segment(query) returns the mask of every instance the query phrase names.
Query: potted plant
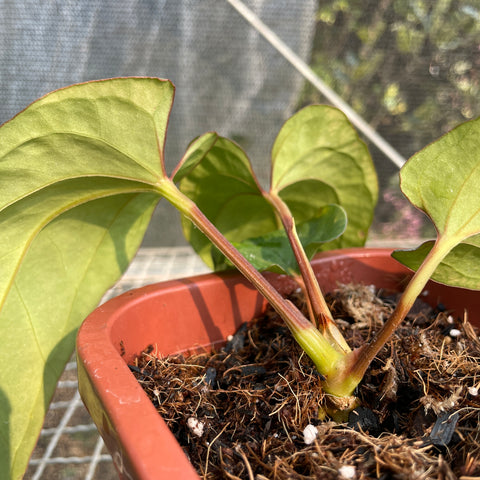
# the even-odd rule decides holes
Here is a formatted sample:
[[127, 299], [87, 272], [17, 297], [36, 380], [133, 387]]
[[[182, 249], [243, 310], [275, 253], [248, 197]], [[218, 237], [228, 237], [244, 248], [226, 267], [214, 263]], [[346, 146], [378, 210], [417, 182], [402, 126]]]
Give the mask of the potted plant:
[[[154, 344], [157, 354], [167, 355], [212, 346], [218, 346], [244, 322], [259, 316], [267, 306], [263, 297], [238, 274], [222, 273], [170, 281], [133, 290], [113, 299], [94, 311], [81, 326], [77, 341], [79, 385], [82, 397], [108, 448], [121, 478], [198, 478], [198, 474], [193, 468], [179, 444], [127, 366], [148, 344]], [[390, 250], [357, 248], [325, 252], [316, 257], [312, 264], [323, 290], [329, 291], [337, 287], [337, 282], [368, 282], [386, 288], [397, 289], [411, 272], [392, 258]], [[480, 299], [476, 292], [429, 283], [427, 300], [433, 303], [440, 301], [452, 308], [452, 315], [461, 314], [466, 307], [477, 325]], [[283, 294], [294, 288], [295, 284], [281, 276], [268, 274], [267, 279]]]
[[[474, 193], [478, 174], [478, 120], [464, 124], [412, 158], [402, 170], [402, 189], [413, 204], [431, 217], [439, 237], [414, 251], [394, 253], [398, 260], [416, 270], [390, 319], [365, 347], [352, 350], [341, 334], [326, 303], [310, 260], [318, 250], [364, 244], [377, 196], [375, 172], [366, 148], [340, 111], [324, 106], [307, 107], [289, 120], [281, 130], [272, 150], [272, 183], [268, 191], [259, 185], [242, 150], [236, 144], [211, 132], [194, 140], [176, 169], [168, 176], [164, 166], [163, 147], [174, 90], [170, 82], [151, 78], [131, 78], [94, 82], [70, 87], [45, 96], [2, 127], [0, 158], [2, 187], [0, 244], [5, 271], [0, 284], [2, 310], [0, 319], [6, 341], [2, 359], [27, 346], [33, 348], [38, 375], [19, 376], [2, 369], [0, 381], [5, 393], [3, 422], [9, 446], [0, 463], [16, 477], [21, 470], [63, 362], [68, 358], [77, 326], [105, 290], [126, 267], [139, 244], [154, 206], [163, 196], [181, 212], [186, 236], [207, 263], [220, 269], [234, 265], [255, 288], [254, 299], [259, 303], [257, 291], [273, 306], [316, 367], [330, 402], [321, 409], [340, 420], [358, 404], [354, 391], [374, 357], [401, 322], [430, 278], [470, 289], [479, 288], [475, 265], [480, 224]], [[271, 284], [277, 281], [260, 274], [260, 269], [287, 272], [306, 293], [309, 320]], [[120, 472], [142, 476], [145, 466], [130, 466], [131, 457], [112, 445], [108, 435], [117, 431], [112, 419], [96, 411], [100, 404], [94, 400], [88, 407], [105, 433]], [[80, 381], [99, 376], [99, 370], [82, 369], [91, 362], [82, 356], [85, 348], [80, 346]], [[103, 403], [139, 403], [141, 396], [138, 390], [117, 402], [102, 398]], [[42, 402], [35, 402], [29, 418], [20, 410], [42, 391]], [[190, 285], [189, 294], [201, 303], [206, 291]], [[86, 400], [97, 387], [88, 381], [81, 389]], [[122, 319], [120, 330], [111, 330], [108, 322], [101, 328], [123, 335], [125, 323]], [[174, 351], [191, 347], [179, 341]], [[178, 446], [172, 456], [174, 468], [178, 459]], [[446, 172], [439, 181], [437, 171]], [[204, 343], [205, 336], [192, 341]], [[454, 162], [461, 158], [461, 168]]]

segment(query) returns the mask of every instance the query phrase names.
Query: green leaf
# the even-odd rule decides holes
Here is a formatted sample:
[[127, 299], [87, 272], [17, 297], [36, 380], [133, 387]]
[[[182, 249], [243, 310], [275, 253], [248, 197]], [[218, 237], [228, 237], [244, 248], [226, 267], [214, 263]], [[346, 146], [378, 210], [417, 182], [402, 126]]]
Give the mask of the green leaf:
[[203, 135], [194, 140], [189, 146], [181, 161], [173, 173], [172, 178], [175, 183], [179, 182], [184, 177], [199, 164], [210, 151], [219, 138], [218, 134], [211, 132]]
[[[0, 478], [18, 478], [22, 476], [42, 425], [44, 415], [64, 365], [73, 352], [76, 329], [84, 318], [98, 303], [104, 293], [126, 269], [140, 244], [154, 208], [160, 197], [158, 184], [165, 176], [163, 168], [163, 152], [166, 128], [174, 91], [170, 82], [152, 78], [132, 78], [92, 82], [73, 86], [51, 93], [33, 104], [0, 128], [0, 259], [1, 263], [0, 290]], [[28, 355], [28, 368], [11, 368], [20, 351]]]
[[[438, 282], [468, 289], [476, 290], [480, 290], [480, 236], [477, 235], [470, 238], [453, 248], [440, 264], [431, 278]], [[424, 243], [415, 250], [399, 250], [392, 253], [392, 256], [397, 260], [413, 270], [417, 270], [434, 245], [434, 241], [429, 241]]]
[[431, 219], [440, 234], [465, 238], [480, 232], [480, 196], [477, 189], [480, 184], [480, 118], [460, 125], [410, 158], [401, 171], [400, 178], [402, 190], [412, 204], [426, 213]]
[[[346, 210], [349, 223], [343, 236], [327, 246], [345, 247], [364, 244], [378, 195], [376, 174], [368, 150], [344, 115], [332, 107], [316, 105], [305, 108], [286, 122], [275, 142], [272, 154], [273, 169], [272, 178], [272, 192], [278, 193], [291, 210], [297, 224], [315, 219], [326, 205], [338, 204]], [[210, 149], [203, 148], [208, 140], [201, 137], [189, 150], [189, 157], [183, 160], [187, 166], [180, 166], [179, 186], [182, 192], [193, 200], [222, 233], [231, 241], [237, 242], [265, 235], [280, 228], [281, 224], [256, 179], [247, 156], [239, 146], [224, 138], [219, 138]], [[217, 269], [226, 268], [226, 263], [222, 256], [217, 254], [209, 241], [184, 218], [183, 227], [186, 238], [209, 266]]]
[[[229, 240], [241, 241], [277, 229], [279, 225], [271, 206], [265, 199], [253, 173], [249, 160], [241, 148], [227, 138], [219, 137], [207, 152], [202, 151], [199, 155], [190, 147], [188, 156], [182, 161], [189, 165], [189, 172], [183, 176], [179, 184], [180, 190], [195, 202], [200, 209]], [[208, 239], [185, 218], [182, 223], [185, 236], [196, 251], [211, 268], [221, 269], [227, 266], [224, 258], [214, 254], [214, 249]], [[201, 158], [192, 169], [190, 158]], [[203, 146], [202, 136], [192, 146]], [[183, 173], [187, 168], [181, 165], [177, 171]], [[175, 179], [179, 176], [178, 172]]]
[[[267, 270], [292, 275], [300, 275], [300, 271], [287, 236], [283, 228], [259, 237], [248, 239], [241, 243], [233, 242], [234, 245], [257, 270], [263, 271]], [[333, 240], [341, 235], [345, 230], [347, 223], [346, 213], [343, 208], [337, 205], [329, 205], [322, 208], [317, 218], [297, 225], [297, 233], [309, 260], [318, 252], [322, 244]]]
[[[1, 428], [0, 478], [21, 478], [35, 444], [58, 379], [73, 351], [76, 331], [80, 323], [98, 303], [106, 289], [116, 281], [130, 263], [147, 226], [158, 196], [150, 194], [132, 194], [96, 200], [70, 210], [49, 224], [38, 235], [24, 258], [9, 295], [0, 314], [0, 334], [2, 341], [0, 352], [0, 382], [2, 393], [0, 397], [0, 422]], [[29, 368], [20, 368], [13, 362], [20, 352], [27, 353]]]
[[[457, 127], [413, 156], [401, 170], [401, 188], [412, 204], [426, 213], [435, 225], [439, 238], [438, 242], [445, 254], [452, 250], [435, 271], [433, 278], [442, 283], [475, 289], [479, 288], [477, 265], [480, 265], [480, 253], [478, 237], [480, 233], [480, 197], [477, 192], [480, 181], [480, 118], [466, 123]], [[429, 252], [432, 244], [427, 244], [414, 251], [397, 252], [394, 257], [411, 268], [416, 269]]]
[[289, 119], [280, 131], [272, 149], [272, 191], [277, 192], [290, 208], [297, 222], [302, 222], [314, 217], [319, 208], [327, 204], [339, 204], [345, 209], [348, 219], [347, 229], [340, 239], [332, 244], [325, 245], [323, 249], [350, 247], [363, 245], [373, 218], [374, 209], [378, 196], [378, 189], [376, 173], [367, 148], [344, 114], [335, 108], [323, 105], [314, 105], [305, 108]]

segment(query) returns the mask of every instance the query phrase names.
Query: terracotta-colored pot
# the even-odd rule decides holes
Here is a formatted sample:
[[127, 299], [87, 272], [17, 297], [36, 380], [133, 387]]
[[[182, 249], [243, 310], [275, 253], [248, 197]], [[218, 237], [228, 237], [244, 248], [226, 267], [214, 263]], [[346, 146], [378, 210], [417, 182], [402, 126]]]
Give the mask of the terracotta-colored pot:
[[[81, 396], [103, 438], [121, 478], [150, 480], [199, 479], [180, 446], [126, 365], [148, 345], [153, 344], [160, 356], [223, 343], [225, 338], [234, 332], [242, 322], [248, 321], [262, 313], [266, 306], [265, 300], [237, 273], [220, 274], [210, 274], [160, 283], [131, 291], [109, 301], [94, 311], [83, 323], [77, 338], [77, 351], [79, 386]], [[328, 252], [320, 255], [312, 262], [323, 291], [333, 290], [339, 282], [360, 282], [385, 288], [400, 289], [410, 272], [390, 257], [390, 249], [350, 249]], [[473, 322], [480, 326], [480, 293], [430, 283], [425, 290], [423, 299], [434, 304], [441, 302], [456, 315], [464, 315], [464, 308]], [[286, 292], [295, 286], [286, 276], [267, 274], [267, 278], [281, 291]]]

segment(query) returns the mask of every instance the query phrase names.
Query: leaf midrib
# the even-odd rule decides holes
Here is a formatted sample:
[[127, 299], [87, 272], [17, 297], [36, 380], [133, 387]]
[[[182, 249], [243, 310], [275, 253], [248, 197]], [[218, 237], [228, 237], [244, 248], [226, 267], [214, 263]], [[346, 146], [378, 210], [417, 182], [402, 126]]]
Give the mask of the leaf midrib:
[[[105, 140], [101, 138], [84, 135], [73, 132], [57, 132], [32, 138], [27, 141], [17, 145], [11, 150], [8, 151], [5, 156], [15, 151], [16, 149], [36, 140], [43, 139], [52, 136], [57, 136], [69, 135], [73, 137], [79, 137], [83, 139], [93, 139], [106, 146], [110, 149], [116, 152], [127, 161], [131, 161], [150, 174], [156, 182], [160, 178], [161, 174], [143, 165], [139, 160], [134, 158]], [[14, 199], [0, 208], [0, 211], [16, 202], [21, 200], [40, 190], [56, 183], [71, 179], [80, 178], [97, 177], [114, 178], [140, 182], [150, 185], [154, 185], [154, 182], [149, 182], [143, 179], [104, 174], [97, 174], [94, 171], [90, 174], [84, 174], [72, 176], [59, 177], [48, 183], [42, 185], [35, 189], [29, 191], [25, 194]]]
[[[146, 193], [150, 190], [138, 189], [125, 189], [116, 190], [109, 193], [106, 192], [101, 195], [97, 192], [93, 192], [89, 195], [83, 197], [81, 201], [76, 200], [64, 205], [61, 209], [57, 210], [47, 217], [34, 229], [28, 239], [24, 244], [16, 266], [12, 271], [12, 274], [3, 293], [3, 299], [0, 295], [0, 310], [1, 310], [23, 261], [33, 241], [42, 230], [57, 217], [66, 212], [81, 205], [97, 199], [118, 195], [130, 193]], [[150, 193], [158, 193], [156, 190], [152, 189]]]

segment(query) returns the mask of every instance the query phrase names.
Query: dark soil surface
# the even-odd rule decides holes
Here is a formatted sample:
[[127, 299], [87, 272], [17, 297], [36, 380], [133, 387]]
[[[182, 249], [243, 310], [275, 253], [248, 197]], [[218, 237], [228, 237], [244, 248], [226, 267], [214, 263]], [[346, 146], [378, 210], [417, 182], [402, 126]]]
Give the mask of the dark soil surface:
[[[301, 351], [280, 319], [271, 311], [248, 326], [244, 325], [221, 351], [185, 357], [181, 355], [161, 360], [152, 356], [153, 347], [148, 348], [131, 368], [203, 479], [252, 479], [414, 479], [465, 480], [480, 479], [480, 343], [477, 333], [465, 319], [453, 318], [440, 306], [435, 310], [418, 301], [414, 311], [375, 360], [356, 393], [362, 405], [351, 413], [348, 423], [341, 424], [319, 419], [319, 406], [324, 400], [319, 377], [310, 360]], [[339, 325], [351, 347], [361, 346], [390, 314], [396, 299], [381, 292], [378, 297], [369, 287], [348, 285], [328, 299]]]

